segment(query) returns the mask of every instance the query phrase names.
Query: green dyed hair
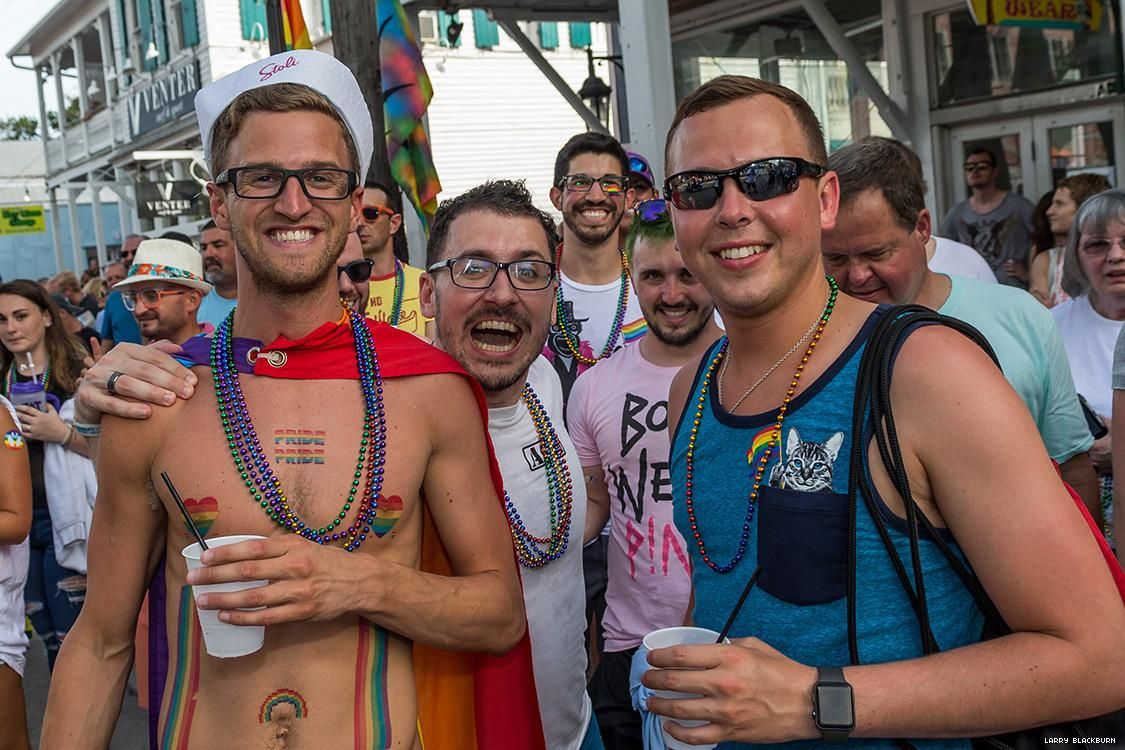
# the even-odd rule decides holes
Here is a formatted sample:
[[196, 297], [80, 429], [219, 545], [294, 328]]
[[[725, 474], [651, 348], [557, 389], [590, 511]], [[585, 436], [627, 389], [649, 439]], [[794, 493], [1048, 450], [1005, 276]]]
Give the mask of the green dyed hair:
[[669, 213], [665, 212], [661, 217], [654, 221], [644, 222], [638, 216], [634, 216], [625, 240], [625, 250], [631, 263], [634, 248], [637, 241], [643, 239], [655, 242], [660, 242], [674, 238], [674, 230]]

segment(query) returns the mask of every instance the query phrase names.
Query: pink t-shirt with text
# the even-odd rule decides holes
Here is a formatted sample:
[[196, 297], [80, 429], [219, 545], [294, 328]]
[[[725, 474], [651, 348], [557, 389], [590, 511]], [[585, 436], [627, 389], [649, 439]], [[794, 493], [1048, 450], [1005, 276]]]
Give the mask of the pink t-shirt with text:
[[636, 647], [647, 633], [660, 628], [682, 625], [691, 595], [687, 546], [674, 525], [667, 426], [669, 387], [679, 367], [660, 367], [643, 359], [638, 342], [629, 344], [576, 379], [568, 404], [568, 427], [582, 466], [602, 465], [610, 497], [610, 541], [608, 551], [608, 580], [604, 623], [607, 651], [616, 652]]

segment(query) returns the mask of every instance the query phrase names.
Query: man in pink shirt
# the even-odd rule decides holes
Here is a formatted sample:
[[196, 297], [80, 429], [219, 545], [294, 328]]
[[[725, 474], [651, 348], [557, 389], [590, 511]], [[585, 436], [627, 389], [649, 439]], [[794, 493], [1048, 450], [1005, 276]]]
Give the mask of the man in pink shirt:
[[640, 716], [633, 710], [629, 690], [630, 662], [644, 635], [653, 630], [682, 624], [688, 607], [691, 587], [687, 548], [673, 523], [667, 426], [669, 385], [682, 366], [695, 362], [720, 335], [710, 295], [686, 269], [675, 247], [672, 227], [663, 199], [639, 203], [626, 242], [635, 294], [652, 335], [630, 343], [576, 381], [568, 403], [568, 426], [581, 463], [588, 493], [587, 537], [609, 519], [608, 582], [604, 623], [606, 648], [589, 688], [606, 750], [642, 749]]

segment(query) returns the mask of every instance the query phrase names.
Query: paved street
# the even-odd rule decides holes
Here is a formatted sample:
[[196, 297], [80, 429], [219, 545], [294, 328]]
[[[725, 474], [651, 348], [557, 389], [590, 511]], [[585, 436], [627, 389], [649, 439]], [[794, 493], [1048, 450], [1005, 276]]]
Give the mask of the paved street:
[[[33, 639], [29, 645], [27, 663], [24, 678], [24, 686], [27, 705], [29, 729], [32, 747], [38, 747], [43, 715], [46, 707], [49, 682], [49, 678], [45, 653], [42, 643], [37, 639]], [[123, 702], [123, 710], [115, 731], [111, 745], [111, 750], [141, 750], [147, 746], [147, 714], [137, 706], [135, 693], [132, 689], [132, 681], [130, 681], [130, 689]]]

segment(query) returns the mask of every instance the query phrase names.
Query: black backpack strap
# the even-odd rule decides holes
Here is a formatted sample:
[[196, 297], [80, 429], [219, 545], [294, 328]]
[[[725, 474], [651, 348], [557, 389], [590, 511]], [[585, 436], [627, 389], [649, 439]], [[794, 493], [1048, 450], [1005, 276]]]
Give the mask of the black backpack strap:
[[[905, 465], [901, 454], [890, 397], [890, 387], [894, 360], [901, 343], [910, 330], [921, 325], [938, 324], [957, 330], [978, 345], [996, 362], [996, 356], [983, 336], [972, 326], [917, 305], [907, 305], [885, 310], [866, 343], [858, 370], [853, 417], [853, 437], [849, 476], [849, 526], [847, 607], [849, 651], [852, 664], [860, 663], [856, 618], [856, 536], [858, 499], [862, 497], [902, 587], [918, 619], [920, 640], [925, 655], [941, 650], [932, 632], [921, 565], [919, 527], [925, 529], [987, 618], [997, 627], [1008, 633], [1007, 626], [969, 566], [962, 562], [913, 500]], [[881, 460], [896, 490], [903, 499], [909, 538], [913, 584], [890, 536], [876, 502], [874, 489], [867, 476], [867, 447], [863, 439], [865, 422], [869, 414]]]

